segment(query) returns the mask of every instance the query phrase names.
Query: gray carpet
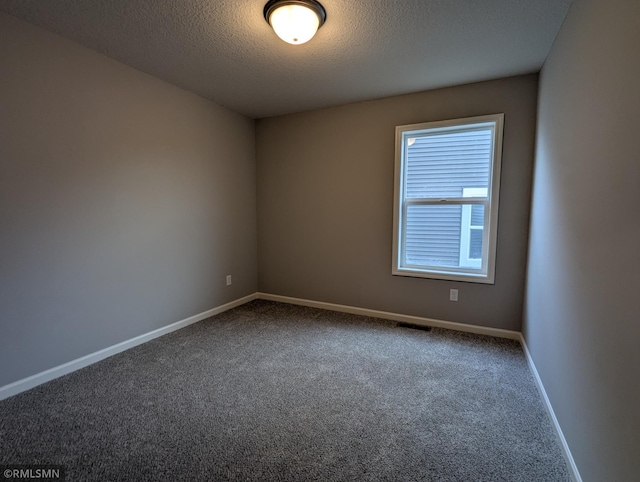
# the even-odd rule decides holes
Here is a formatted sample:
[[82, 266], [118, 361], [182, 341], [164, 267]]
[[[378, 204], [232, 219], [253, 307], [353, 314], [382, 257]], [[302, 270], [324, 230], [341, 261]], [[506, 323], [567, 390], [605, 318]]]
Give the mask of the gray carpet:
[[146, 480], [419, 481], [570, 481], [563, 457], [518, 342], [437, 329], [428, 332], [399, 327], [393, 322], [265, 301], [254, 301], [0, 402], [0, 464], [64, 464], [68, 480]]

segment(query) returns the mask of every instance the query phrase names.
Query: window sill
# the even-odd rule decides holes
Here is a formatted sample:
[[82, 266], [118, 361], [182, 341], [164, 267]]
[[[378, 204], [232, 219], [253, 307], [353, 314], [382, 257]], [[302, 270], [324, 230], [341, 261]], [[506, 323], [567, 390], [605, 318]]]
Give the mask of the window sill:
[[456, 272], [448, 271], [422, 270], [403, 268], [399, 268], [392, 271], [393, 276], [411, 277], [442, 280], [465, 282], [484, 284], [495, 284], [494, 276], [481, 273], [477, 274]]

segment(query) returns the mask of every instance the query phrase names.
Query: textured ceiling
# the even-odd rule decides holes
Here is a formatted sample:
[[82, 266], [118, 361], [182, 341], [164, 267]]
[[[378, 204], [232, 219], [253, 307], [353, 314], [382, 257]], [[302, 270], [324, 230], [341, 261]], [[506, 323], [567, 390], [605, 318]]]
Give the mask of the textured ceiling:
[[266, 0], [0, 0], [0, 10], [52, 31], [129, 65], [210, 99], [253, 118], [259, 118], [446, 86], [539, 71], [572, 0], [320, 0], [327, 12], [327, 22], [309, 43], [294, 47], [278, 39], [265, 21], [262, 12]]

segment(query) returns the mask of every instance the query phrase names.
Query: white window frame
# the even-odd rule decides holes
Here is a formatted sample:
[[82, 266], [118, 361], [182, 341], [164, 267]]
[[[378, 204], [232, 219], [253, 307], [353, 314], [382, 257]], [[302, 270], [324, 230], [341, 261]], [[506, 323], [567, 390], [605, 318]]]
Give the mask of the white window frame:
[[[504, 113], [483, 116], [398, 126], [396, 128], [396, 140], [393, 225], [393, 258], [392, 271], [393, 275], [491, 284], [495, 284], [495, 269], [501, 165], [503, 137]], [[490, 127], [493, 131], [493, 139], [488, 191], [486, 196], [477, 196], [478, 192], [471, 188], [466, 188], [469, 195], [458, 198], [412, 198], [408, 201], [404, 198], [405, 166], [406, 148], [409, 138], [417, 137], [426, 131], [437, 132], [455, 131], [470, 127]], [[467, 208], [467, 224], [470, 225], [471, 208], [470, 204], [483, 204], [485, 220], [483, 235], [483, 255], [480, 263], [470, 262], [464, 267], [428, 267], [403, 264], [404, 251], [405, 215], [408, 203], [426, 205], [438, 205], [455, 204], [463, 206], [463, 225], [465, 217], [464, 207]], [[467, 254], [470, 233], [466, 232], [466, 250]], [[463, 231], [461, 235], [461, 245], [465, 244]]]

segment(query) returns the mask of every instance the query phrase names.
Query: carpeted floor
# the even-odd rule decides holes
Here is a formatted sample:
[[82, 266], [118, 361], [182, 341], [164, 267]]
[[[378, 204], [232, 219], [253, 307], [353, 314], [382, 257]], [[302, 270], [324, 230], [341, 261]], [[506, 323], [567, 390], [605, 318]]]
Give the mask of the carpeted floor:
[[406, 481], [570, 481], [569, 473], [518, 342], [437, 329], [428, 332], [398, 327], [394, 322], [264, 301], [254, 301], [0, 402], [0, 464], [64, 464], [68, 481], [97, 480]]

